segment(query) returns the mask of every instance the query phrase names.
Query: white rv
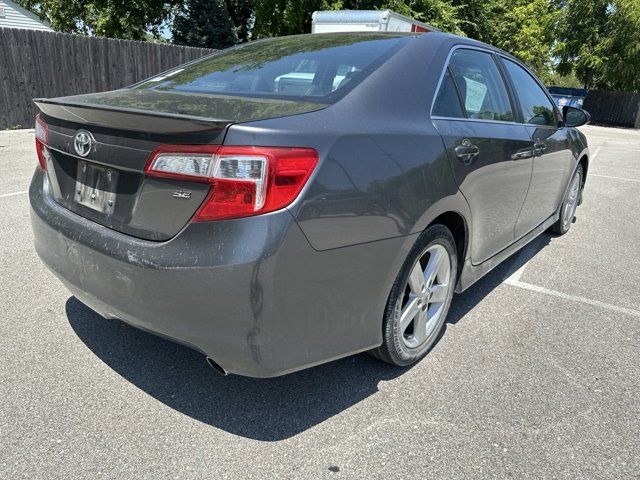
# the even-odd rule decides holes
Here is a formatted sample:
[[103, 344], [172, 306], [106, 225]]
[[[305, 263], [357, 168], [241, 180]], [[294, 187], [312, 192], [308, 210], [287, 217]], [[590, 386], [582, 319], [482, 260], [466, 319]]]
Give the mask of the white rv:
[[312, 14], [312, 33], [355, 32], [371, 32], [375, 31], [388, 32], [416, 32], [439, 31], [436, 28], [429, 25], [399, 14], [389, 10], [338, 10], [334, 11], [317, 11]]

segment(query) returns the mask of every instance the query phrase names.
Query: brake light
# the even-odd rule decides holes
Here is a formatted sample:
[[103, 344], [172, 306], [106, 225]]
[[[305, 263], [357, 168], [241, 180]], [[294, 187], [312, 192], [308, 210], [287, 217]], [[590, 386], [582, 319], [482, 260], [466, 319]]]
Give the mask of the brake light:
[[42, 170], [46, 170], [46, 159], [49, 155], [49, 151], [46, 147], [48, 144], [48, 128], [46, 124], [39, 114], [37, 113], [35, 123], [35, 144], [38, 160]]
[[207, 183], [211, 184], [209, 194], [194, 216], [193, 221], [208, 221], [243, 217], [267, 213], [286, 207], [297, 197], [317, 164], [318, 156], [316, 150], [305, 148], [227, 146], [209, 146], [162, 145], [152, 153], [145, 169], [146, 175]]

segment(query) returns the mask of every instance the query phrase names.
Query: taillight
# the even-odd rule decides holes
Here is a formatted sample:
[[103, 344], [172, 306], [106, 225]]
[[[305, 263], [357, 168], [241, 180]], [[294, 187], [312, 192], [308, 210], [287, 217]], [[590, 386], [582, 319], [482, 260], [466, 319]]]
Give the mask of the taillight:
[[38, 160], [42, 170], [46, 170], [46, 157], [50, 155], [46, 146], [48, 143], [48, 128], [46, 124], [39, 114], [37, 114], [35, 122], [35, 144]]
[[227, 146], [209, 146], [163, 145], [152, 153], [145, 169], [147, 175], [188, 181], [205, 182], [211, 185], [209, 194], [194, 216], [193, 221], [207, 221], [251, 216], [274, 211], [289, 205], [299, 194], [317, 164], [318, 156], [316, 150], [305, 148]]

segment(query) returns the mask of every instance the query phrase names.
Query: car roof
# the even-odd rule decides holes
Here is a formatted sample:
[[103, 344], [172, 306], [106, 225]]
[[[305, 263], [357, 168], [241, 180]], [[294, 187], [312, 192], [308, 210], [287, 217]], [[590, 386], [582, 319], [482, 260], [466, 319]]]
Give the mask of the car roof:
[[[508, 58], [518, 63], [525, 65], [522, 61], [508, 52], [492, 45], [465, 36], [439, 31], [417, 32], [370, 32], [347, 32], [317, 33], [313, 34], [309, 33], [294, 35], [300, 37], [305, 37], [311, 35], [317, 36], [322, 35], [329, 36], [343, 33], [344, 34], [375, 36], [383, 37], [395, 36], [414, 37], [420, 41], [431, 44], [431, 46], [449, 43], [452, 45], [465, 45], [474, 46], [495, 52]], [[257, 41], [272, 41], [283, 37], [274, 37], [267, 39], [262, 39]]]
[[428, 32], [420, 34], [422, 36], [430, 42], [436, 42], [440, 44], [449, 43], [453, 45], [465, 45], [474, 46], [495, 52], [519, 63], [523, 63], [521, 61], [508, 52], [492, 45], [482, 42], [478, 40], [463, 36], [444, 32], [437, 32]]

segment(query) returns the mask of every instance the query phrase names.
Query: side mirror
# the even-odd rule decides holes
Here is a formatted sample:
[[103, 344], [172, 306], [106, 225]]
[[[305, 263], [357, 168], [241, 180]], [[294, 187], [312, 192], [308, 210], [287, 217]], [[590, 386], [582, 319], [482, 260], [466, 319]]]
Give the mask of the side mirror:
[[565, 123], [568, 127], [577, 127], [582, 126], [590, 122], [591, 118], [590, 114], [586, 111], [580, 108], [568, 106], [563, 106], [563, 115]]

